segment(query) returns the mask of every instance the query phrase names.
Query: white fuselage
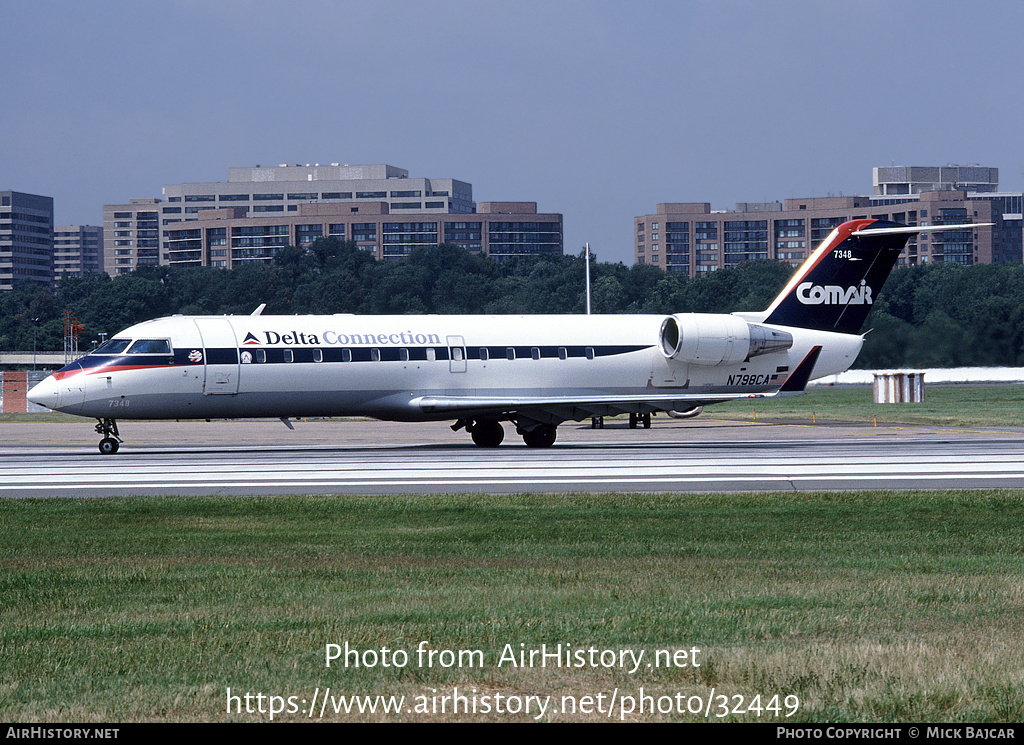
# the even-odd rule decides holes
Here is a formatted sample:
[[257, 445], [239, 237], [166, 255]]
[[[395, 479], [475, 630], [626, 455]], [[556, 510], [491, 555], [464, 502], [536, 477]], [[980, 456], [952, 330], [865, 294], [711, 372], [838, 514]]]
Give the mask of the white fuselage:
[[[150, 340], [149, 348], [127, 346], [115, 354], [90, 354], [55, 373], [31, 391], [30, 399], [49, 408], [101, 419], [201, 419], [206, 418], [340, 416], [360, 415], [390, 420], [453, 419], [452, 409], [424, 403], [465, 399], [532, 402], [539, 399], [657, 401], [651, 408], [669, 410], [683, 403], [714, 403], [743, 395], [773, 395], [814, 346], [821, 347], [812, 378], [842, 372], [852, 364], [863, 342], [862, 336], [785, 327], [793, 342], [789, 348], [733, 363], [700, 364], [669, 358], [659, 339], [665, 315], [564, 316], [175, 316], [137, 324], [116, 335], [115, 339]], [[555, 415], [563, 420], [581, 418], [596, 410], [592, 407]], [[476, 416], [494, 416], [500, 413], [481, 404]], [[473, 409], [462, 409], [457, 416], [474, 416]], [[676, 406], [665, 400], [676, 395]]]

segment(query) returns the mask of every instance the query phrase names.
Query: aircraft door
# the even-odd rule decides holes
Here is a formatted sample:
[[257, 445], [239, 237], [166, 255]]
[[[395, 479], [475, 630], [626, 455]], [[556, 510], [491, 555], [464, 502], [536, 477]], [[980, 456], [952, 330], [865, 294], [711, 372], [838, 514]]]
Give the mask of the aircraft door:
[[195, 320], [203, 342], [204, 382], [204, 395], [224, 395], [237, 394], [239, 389], [239, 376], [240, 370], [237, 341], [229, 320], [222, 318], [203, 318]]
[[447, 342], [449, 354], [450, 368], [450, 372], [455, 373], [465, 373], [467, 368], [465, 342], [462, 336], [447, 336]]

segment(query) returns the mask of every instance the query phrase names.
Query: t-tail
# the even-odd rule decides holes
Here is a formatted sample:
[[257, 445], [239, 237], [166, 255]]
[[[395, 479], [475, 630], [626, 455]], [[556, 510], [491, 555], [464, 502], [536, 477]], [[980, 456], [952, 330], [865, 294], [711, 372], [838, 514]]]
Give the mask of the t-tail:
[[859, 219], [846, 222], [836, 227], [801, 267], [765, 313], [762, 323], [854, 334], [859, 332], [874, 302], [908, 240], [916, 233], [980, 227], [976, 225], [907, 226], [881, 219]]
[[[768, 310], [764, 323], [845, 333], [858, 333], [872, 305], [910, 236], [905, 227], [889, 221], [870, 219], [848, 221], [836, 227], [800, 268]], [[891, 232], [902, 227], [902, 232]]]

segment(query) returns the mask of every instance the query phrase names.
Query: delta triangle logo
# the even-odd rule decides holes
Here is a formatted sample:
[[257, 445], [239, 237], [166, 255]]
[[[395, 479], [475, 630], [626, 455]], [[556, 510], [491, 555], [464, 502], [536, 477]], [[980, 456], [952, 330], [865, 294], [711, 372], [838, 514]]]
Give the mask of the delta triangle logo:
[[247, 332], [245, 339], [243, 341], [243, 345], [258, 345], [262, 343], [250, 332]]

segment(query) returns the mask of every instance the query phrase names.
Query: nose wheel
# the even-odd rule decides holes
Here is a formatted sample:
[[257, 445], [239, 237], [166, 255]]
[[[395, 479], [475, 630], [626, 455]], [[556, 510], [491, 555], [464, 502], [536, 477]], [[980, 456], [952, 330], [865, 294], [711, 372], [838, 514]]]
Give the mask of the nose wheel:
[[101, 439], [98, 447], [101, 454], [108, 455], [116, 453], [119, 448], [119, 441], [112, 437]]
[[95, 431], [103, 437], [98, 446], [99, 452], [104, 455], [110, 455], [114, 454], [118, 451], [121, 440], [119, 436], [117, 425], [115, 420], [110, 418], [99, 419], [99, 423], [95, 426]]

